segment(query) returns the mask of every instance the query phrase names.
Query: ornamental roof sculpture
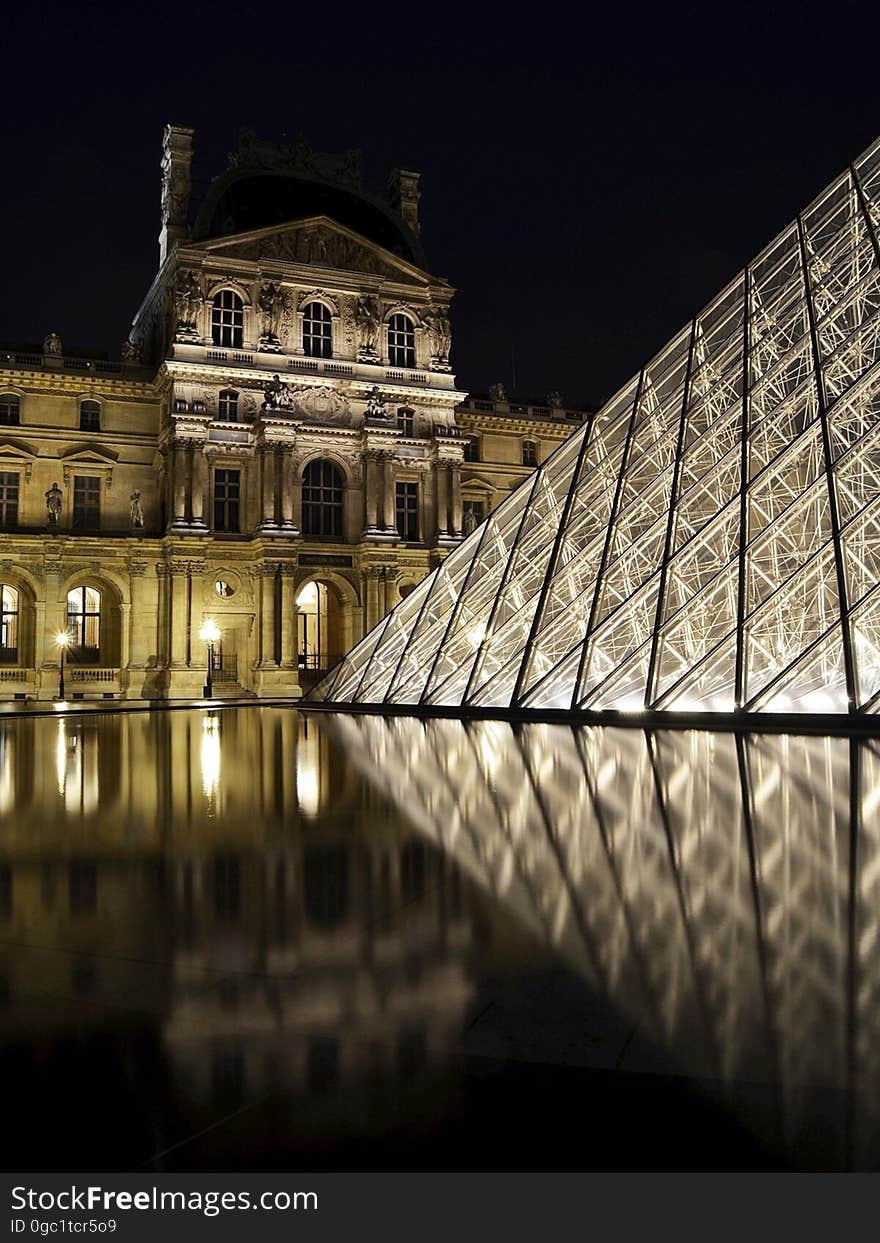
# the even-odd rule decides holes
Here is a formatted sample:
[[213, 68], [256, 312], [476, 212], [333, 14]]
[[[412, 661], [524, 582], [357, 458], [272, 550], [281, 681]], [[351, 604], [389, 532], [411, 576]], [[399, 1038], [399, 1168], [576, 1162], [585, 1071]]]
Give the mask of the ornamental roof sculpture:
[[875, 712], [880, 697], [880, 150], [878, 139], [623, 388], [530, 476], [328, 675], [311, 696], [328, 702], [491, 709], [824, 713]]

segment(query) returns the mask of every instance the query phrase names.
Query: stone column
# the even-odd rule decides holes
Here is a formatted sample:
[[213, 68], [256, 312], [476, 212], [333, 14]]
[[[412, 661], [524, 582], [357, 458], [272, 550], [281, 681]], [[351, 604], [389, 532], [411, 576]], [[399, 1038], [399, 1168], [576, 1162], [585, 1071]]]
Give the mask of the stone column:
[[462, 507], [461, 484], [461, 469], [457, 462], [450, 465], [451, 500], [452, 532], [459, 536], [462, 532]]
[[188, 574], [186, 562], [171, 562], [171, 603], [168, 621], [170, 633], [169, 648], [172, 666], [181, 667], [186, 666], [188, 630], [189, 621], [188, 614]]
[[132, 562], [129, 567], [131, 602], [129, 636], [129, 664], [132, 668], [143, 669], [146, 665], [149, 654], [150, 636], [149, 620], [153, 607], [147, 596], [145, 573], [148, 564], [144, 562]]
[[382, 464], [384, 503], [384, 525], [386, 532], [396, 532], [396, 507], [394, 462], [390, 452], [383, 455]]
[[374, 627], [380, 619], [379, 615], [378, 592], [380, 571], [374, 568], [369, 568], [365, 571], [366, 585], [366, 627], [368, 631]]
[[365, 455], [365, 507], [366, 521], [365, 528], [367, 532], [377, 530], [377, 517], [378, 503], [377, 460], [374, 451], [368, 450]]
[[282, 667], [286, 669], [297, 669], [296, 648], [297, 614], [295, 591], [294, 566], [282, 566], [280, 582], [281, 592], [280, 620], [281, 628], [280, 661]]
[[121, 602], [119, 606], [120, 622], [120, 670], [124, 672], [128, 667], [130, 662], [131, 640], [130, 628], [132, 611], [132, 607], [130, 603]]
[[291, 454], [292, 496], [292, 519], [295, 532], [300, 533], [302, 529], [302, 477], [298, 462], [294, 454]]
[[441, 537], [448, 535], [448, 512], [447, 473], [446, 464], [441, 461], [436, 464], [435, 474], [436, 488], [436, 517], [437, 535]]
[[281, 518], [283, 529], [292, 534], [297, 534], [298, 532], [294, 518], [294, 495], [293, 491], [294, 479], [294, 466], [293, 453], [290, 448], [285, 447], [282, 451], [281, 464]]
[[385, 570], [383, 582], [384, 589], [383, 616], [391, 611], [400, 601], [398, 586], [400, 575], [400, 569], [396, 566], [388, 566]]
[[260, 664], [263, 668], [276, 666], [275, 639], [275, 605], [276, 577], [274, 564], [270, 563], [263, 565], [261, 583], [261, 643]]
[[262, 498], [263, 516], [261, 526], [265, 528], [274, 528], [278, 525], [276, 521], [275, 480], [275, 447], [270, 444], [264, 444], [261, 451], [262, 481]]
[[192, 522], [194, 526], [205, 526], [204, 516], [207, 475], [207, 464], [204, 444], [197, 443], [192, 446], [192, 477], [191, 506]]
[[187, 445], [182, 441], [175, 441], [173, 455], [173, 505], [172, 522], [176, 525], [185, 525], [186, 519]]

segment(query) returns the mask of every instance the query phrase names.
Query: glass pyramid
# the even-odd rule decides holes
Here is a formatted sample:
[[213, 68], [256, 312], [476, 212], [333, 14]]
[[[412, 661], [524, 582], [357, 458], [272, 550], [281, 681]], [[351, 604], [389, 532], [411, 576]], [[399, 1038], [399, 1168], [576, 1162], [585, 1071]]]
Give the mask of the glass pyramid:
[[615, 396], [580, 428], [317, 686], [311, 698], [338, 703], [584, 710], [623, 709], [828, 713], [875, 712], [880, 698], [880, 150], [879, 139]]

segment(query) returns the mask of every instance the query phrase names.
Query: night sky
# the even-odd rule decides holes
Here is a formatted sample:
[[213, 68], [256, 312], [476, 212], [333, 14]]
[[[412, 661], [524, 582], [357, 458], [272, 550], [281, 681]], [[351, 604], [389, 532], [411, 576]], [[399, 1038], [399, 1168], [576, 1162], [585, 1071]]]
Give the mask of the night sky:
[[38, 343], [49, 330], [60, 332], [68, 352], [106, 350], [114, 358], [157, 265], [160, 139], [166, 120], [195, 128], [195, 191], [221, 171], [243, 125], [270, 139], [305, 133], [316, 150], [363, 149], [366, 188], [381, 193], [394, 163], [422, 171], [422, 236], [431, 268], [459, 289], [453, 307], [453, 360], [460, 386], [477, 392], [498, 379], [511, 388], [512, 351], [521, 399], [559, 390], [569, 403], [599, 403], [615, 390], [880, 131], [878, 28], [872, 5], [694, 8], [613, 6], [613, 16], [582, 9], [531, 8], [528, 26], [515, 24], [517, 9], [485, 10], [385, 4], [345, 11], [326, 5], [247, 9], [35, 5], [3, 19], [4, 192], [0, 199], [4, 256], [0, 341]]

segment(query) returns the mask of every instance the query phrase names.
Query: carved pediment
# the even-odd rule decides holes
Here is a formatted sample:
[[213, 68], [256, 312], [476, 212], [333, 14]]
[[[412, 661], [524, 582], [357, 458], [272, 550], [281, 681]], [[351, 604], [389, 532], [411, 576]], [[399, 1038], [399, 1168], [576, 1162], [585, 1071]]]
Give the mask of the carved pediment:
[[101, 471], [104, 475], [107, 489], [111, 487], [113, 468], [118, 460], [119, 454], [103, 445], [96, 445], [80, 449], [74, 448], [61, 455], [61, 461], [64, 485], [69, 486], [71, 473], [78, 469], [82, 470]]
[[24, 471], [25, 479], [28, 483], [32, 477], [33, 464], [37, 456], [36, 452], [27, 442], [10, 438], [0, 439], [0, 469], [18, 468]]
[[210, 253], [251, 261], [263, 259], [278, 260], [296, 264], [376, 275], [395, 281], [415, 284], [426, 287], [432, 283], [429, 277], [416, 266], [323, 215], [281, 226], [257, 230], [231, 237], [204, 242], [200, 245]]

